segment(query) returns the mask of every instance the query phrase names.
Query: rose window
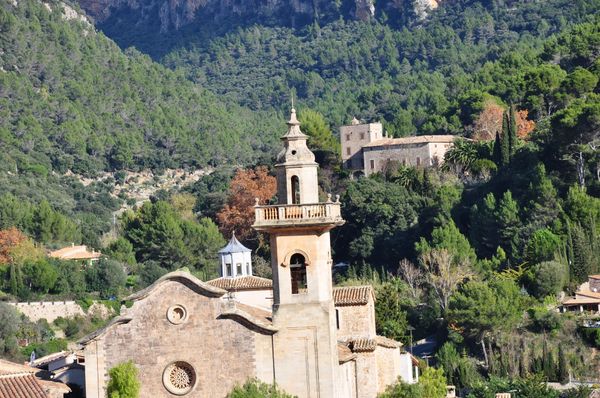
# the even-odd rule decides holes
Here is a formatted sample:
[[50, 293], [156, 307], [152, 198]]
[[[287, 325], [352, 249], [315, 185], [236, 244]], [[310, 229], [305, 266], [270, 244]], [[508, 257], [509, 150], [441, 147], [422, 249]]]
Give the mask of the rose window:
[[175, 305], [171, 307], [170, 307], [167, 312], [167, 318], [171, 323], [176, 324], [180, 324], [186, 321], [187, 317], [187, 312], [185, 308], [183, 306], [179, 305]]
[[186, 362], [178, 361], [167, 366], [163, 374], [163, 383], [168, 391], [176, 395], [183, 395], [189, 393], [195, 385], [196, 379], [196, 375], [192, 366]]

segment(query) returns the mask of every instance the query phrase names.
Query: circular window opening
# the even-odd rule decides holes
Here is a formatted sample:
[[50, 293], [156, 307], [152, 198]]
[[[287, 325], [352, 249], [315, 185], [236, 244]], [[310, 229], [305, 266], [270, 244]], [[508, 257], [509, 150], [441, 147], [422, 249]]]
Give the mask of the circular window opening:
[[163, 383], [166, 389], [171, 393], [175, 395], [184, 395], [192, 391], [196, 383], [196, 374], [194, 369], [188, 362], [178, 361], [172, 363], [166, 367], [163, 373]]
[[167, 312], [167, 318], [171, 323], [176, 324], [180, 324], [186, 321], [187, 319], [187, 313], [186, 308], [180, 305], [175, 305], [171, 307], [170, 307]]
[[296, 150], [292, 150], [291, 153], [292, 155], [296, 155], [297, 151]]

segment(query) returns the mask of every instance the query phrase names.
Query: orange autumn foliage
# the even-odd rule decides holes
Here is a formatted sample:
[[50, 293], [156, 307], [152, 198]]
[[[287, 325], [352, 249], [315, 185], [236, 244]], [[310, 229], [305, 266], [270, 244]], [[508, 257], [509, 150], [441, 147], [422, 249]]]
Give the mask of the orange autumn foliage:
[[486, 141], [495, 139], [496, 132], [502, 132], [502, 118], [504, 109], [493, 101], [487, 101], [483, 109], [473, 124], [473, 132], [472, 139], [479, 141]]
[[27, 239], [25, 235], [15, 227], [10, 228], [5, 230], [0, 230], [0, 265], [7, 264], [11, 263], [11, 251], [16, 247]]
[[267, 167], [258, 167], [255, 169], [238, 169], [230, 184], [227, 203], [217, 215], [217, 219], [221, 232], [228, 238], [235, 231], [237, 237], [241, 240], [247, 240], [256, 239], [256, 234], [251, 227], [254, 221], [254, 212], [255, 198], [258, 198], [261, 204], [264, 204], [274, 196], [276, 192], [276, 181], [275, 177], [269, 175]]
[[[473, 133], [472, 138], [479, 141], [494, 140], [497, 132], [502, 133], [502, 120], [504, 111], [504, 108], [492, 101], [487, 101], [484, 108], [475, 121], [473, 125]], [[536, 125], [534, 121], [528, 119], [528, 110], [519, 110], [515, 116], [517, 124], [517, 136], [521, 139], [527, 139], [529, 135], [534, 129]]]
[[517, 133], [518, 138], [526, 140], [531, 132], [535, 129], [536, 124], [533, 120], [528, 120], [528, 110], [521, 110], [517, 111], [516, 120], [518, 128]]

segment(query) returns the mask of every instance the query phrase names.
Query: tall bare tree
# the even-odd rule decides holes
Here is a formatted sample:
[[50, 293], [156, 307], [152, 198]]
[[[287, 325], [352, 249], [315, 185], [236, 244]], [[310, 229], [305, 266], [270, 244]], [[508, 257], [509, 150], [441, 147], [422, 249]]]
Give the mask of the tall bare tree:
[[422, 254], [420, 258], [421, 261], [427, 271], [427, 282], [434, 291], [438, 299], [439, 304], [443, 312], [447, 310], [450, 297], [456, 290], [461, 282], [469, 278], [473, 275], [467, 260], [461, 260], [452, 255], [447, 249], [433, 249]]
[[421, 294], [422, 289], [421, 288], [423, 284], [426, 280], [423, 270], [418, 267], [407, 259], [402, 259], [399, 264], [397, 272], [409, 286], [411, 295], [417, 302], [420, 300]]

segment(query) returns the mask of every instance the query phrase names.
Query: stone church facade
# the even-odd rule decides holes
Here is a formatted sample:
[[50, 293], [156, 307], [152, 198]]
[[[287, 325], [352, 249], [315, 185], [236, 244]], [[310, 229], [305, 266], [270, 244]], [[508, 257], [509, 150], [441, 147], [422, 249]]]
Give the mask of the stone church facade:
[[88, 398], [104, 398], [109, 368], [131, 359], [138, 369], [142, 388], [140, 397], [225, 397], [235, 386], [253, 378], [278, 385], [284, 390], [301, 398], [317, 397], [372, 398], [400, 377], [407, 382], [415, 382], [413, 357], [402, 351], [401, 343], [376, 335], [374, 309], [375, 297], [371, 286], [333, 288], [331, 276], [331, 252], [329, 230], [343, 224], [339, 200], [318, 201], [317, 164], [292, 109], [287, 133], [282, 137], [284, 148], [278, 156], [276, 168], [279, 204], [270, 206], [256, 205], [254, 228], [270, 235], [273, 281], [246, 274], [238, 277], [228, 275], [226, 264], [221, 278], [204, 283], [187, 272], [170, 272], [147, 288], [129, 297], [134, 304], [104, 328], [86, 337], [80, 342], [84, 349], [86, 368], [86, 394]]

